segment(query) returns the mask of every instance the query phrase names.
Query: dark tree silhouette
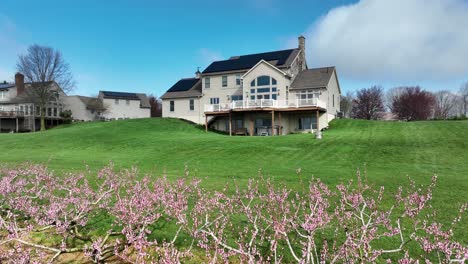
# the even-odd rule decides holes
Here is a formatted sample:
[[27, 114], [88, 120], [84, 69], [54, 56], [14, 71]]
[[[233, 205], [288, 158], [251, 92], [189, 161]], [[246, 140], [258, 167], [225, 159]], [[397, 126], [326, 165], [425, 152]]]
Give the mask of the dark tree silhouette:
[[392, 98], [391, 111], [401, 120], [406, 120], [410, 121], [415, 120], [427, 120], [432, 116], [435, 104], [435, 98], [433, 94], [422, 89], [418, 86], [414, 87], [400, 87], [400, 93]]
[[162, 117], [162, 104], [160, 100], [155, 96], [154, 95], [150, 95], [149, 98], [149, 102], [151, 106], [151, 117]]
[[374, 86], [370, 88], [365, 88], [360, 90], [356, 92], [356, 97], [353, 101], [353, 105], [351, 115], [354, 118], [360, 119], [375, 120], [380, 118], [385, 109], [383, 101], [383, 95], [382, 88], [378, 86]]

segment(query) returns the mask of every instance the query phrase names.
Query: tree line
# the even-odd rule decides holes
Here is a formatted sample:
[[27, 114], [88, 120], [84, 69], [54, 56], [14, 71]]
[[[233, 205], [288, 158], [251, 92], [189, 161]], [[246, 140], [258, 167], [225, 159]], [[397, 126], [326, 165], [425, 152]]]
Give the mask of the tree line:
[[443, 120], [450, 119], [462, 119], [466, 118], [468, 111], [468, 82], [465, 82], [456, 93], [449, 90], [443, 90], [435, 92], [428, 91], [418, 86], [395, 87], [385, 91], [381, 86], [373, 86], [369, 88], [364, 88], [353, 92], [349, 92], [345, 95], [341, 97], [341, 106], [342, 116], [346, 118], [365, 119], [369, 120], [388, 119], [393, 119], [409, 121], [435, 119]]

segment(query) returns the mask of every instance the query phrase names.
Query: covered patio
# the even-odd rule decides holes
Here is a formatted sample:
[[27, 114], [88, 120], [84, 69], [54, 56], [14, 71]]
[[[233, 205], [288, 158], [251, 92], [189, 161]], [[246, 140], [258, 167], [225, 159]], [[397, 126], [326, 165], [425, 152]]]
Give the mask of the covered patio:
[[[219, 122], [217, 130], [224, 131], [230, 135], [269, 136], [285, 135], [297, 129], [296, 127], [291, 128], [292, 118], [296, 122], [298, 116], [306, 117], [303, 119], [299, 119], [299, 128], [305, 131], [312, 131], [320, 127], [319, 119], [321, 114], [326, 113], [325, 109], [318, 107], [309, 107], [305, 108], [292, 108], [270, 109], [265, 108], [259, 109], [228, 109], [225, 111], [205, 112], [205, 131], [207, 132], [211, 123], [218, 121]], [[304, 121], [302, 125], [300, 120], [308, 120], [307, 125], [310, 127], [304, 128]], [[225, 128], [219, 129], [223, 119], [225, 122]], [[312, 126], [311, 120], [315, 120], [314, 126]]]

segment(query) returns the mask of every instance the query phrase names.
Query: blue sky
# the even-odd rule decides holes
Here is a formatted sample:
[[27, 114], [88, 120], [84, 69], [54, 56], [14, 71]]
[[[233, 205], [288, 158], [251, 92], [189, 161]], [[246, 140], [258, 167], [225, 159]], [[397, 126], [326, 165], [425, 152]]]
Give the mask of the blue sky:
[[446, 89], [457, 89], [463, 81], [468, 81], [468, 39], [467, 0], [370, 0], [352, 1], [338, 0], [316, 1], [244, 0], [236, 1], [162, 1], [124, 0], [104, 1], [0, 0], [0, 80], [12, 81], [18, 54], [24, 53], [28, 45], [35, 44], [46, 45], [59, 49], [71, 66], [77, 85], [73, 93], [85, 95], [95, 95], [100, 90], [132, 91], [151, 93], [159, 96], [180, 78], [193, 76], [198, 66], [203, 69], [213, 60], [226, 59], [231, 56], [289, 48], [297, 46], [297, 36], [304, 33], [307, 38], [307, 51], [309, 67], [336, 65], [343, 91], [347, 91], [378, 84], [388, 87], [419, 84], [431, 90]]

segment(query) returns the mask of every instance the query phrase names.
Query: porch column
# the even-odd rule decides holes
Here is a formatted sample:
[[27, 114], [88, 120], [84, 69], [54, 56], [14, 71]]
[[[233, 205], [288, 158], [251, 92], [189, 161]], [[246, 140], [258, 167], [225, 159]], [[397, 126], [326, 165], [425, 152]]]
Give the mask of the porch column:
[[205, 115], [205, 132], [208, 132], [208, 117], [209, 116]]
[[273, 110], [272, 113], [272, 136], [275, 136], [276, 135], [275, 122], [275, 115]]
[[317, 127], [317, 131], [320, 131], [319, 122], [319, 110], [317, 110], [316, 113]]
[[229, 136], [232, 136], [232, 113], [233, 112], [229, 111]]
[[279, 118], [279, 135], [282, 135], [282, 125], [281, 112], [278, 112]]
[[252, 115], [250, 112], [249, 117], [249, 124], [250, 136], [253, 136], [254, 132], [254, 125]]
[[19, 124], [18, 117], [16, 117], [16, 130], [17, 134], [19, 130]]

